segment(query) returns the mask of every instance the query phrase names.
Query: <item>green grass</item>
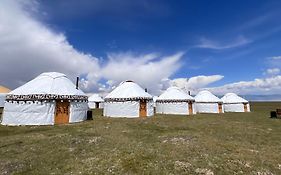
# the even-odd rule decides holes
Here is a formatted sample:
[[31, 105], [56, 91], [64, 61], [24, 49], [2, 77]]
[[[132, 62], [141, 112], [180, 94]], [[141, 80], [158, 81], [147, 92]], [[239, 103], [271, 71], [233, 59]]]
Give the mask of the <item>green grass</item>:
[[157, 115], [148, 119], [122, 119], [106, 118], [101, 116], [101, 111], [94, 111], [95, 119], [77, 124], [54, 126], [28, 126], [14, 127], [0, 126], [0, 174], [201, 174], [251, 174], [266, 173], [281, 174], [281, 119], [269, 119], [269, 112], [281, 107], [281, 103], [253, 103], [252, 113], [203, 114], [190, 116], [171, 116]]

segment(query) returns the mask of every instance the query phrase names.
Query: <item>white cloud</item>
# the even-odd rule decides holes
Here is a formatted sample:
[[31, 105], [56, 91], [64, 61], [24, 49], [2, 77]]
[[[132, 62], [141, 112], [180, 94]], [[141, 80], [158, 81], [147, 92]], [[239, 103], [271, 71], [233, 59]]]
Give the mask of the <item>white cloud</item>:
[[264, 73], [264, 75], [271, 76], [279, 74], [281, 69], [281, 56], [270, 56], [272, 57], [267, 57], [265, 60], [265, 64], [268, 68], [269, 67]]
[[280, 73], [280, 69], [278, 68], [271, 68], [267, 69], [264, 73], [265, 75], [272, 76], [278, 75]]
[[103, 67], [101, 73], [104, 78], [110, 80], [109, 85], [113, 86], [123, 81], [128, 79], [133, 80], [137, 82], [144, 87], [148, 89], [150, 93], [158, 94], [163, 87], [163, 81], [169, 77], [174, 73], [180, 68], [180, 60], [183, 54], [184, 53], [180, 52], [174, 55], [168, 56], [161, 56], [155, 53], [143, 55], [137, 55], [130, 52], [110, 54], [108, 56], [109, 60], [107, 64]]
[[188, 78], [187, 87], [189, 89], [195, 90], [200, 88], [205, 87], [210, 84], [218, 81], [224, 78], [224, 76], [220, 75], [216, 75], [206, 76], [200, 75], [202, 76], [191, 77], [189, 80]]
[[176, 86], [186, 91], [191, 91], [193, 95], [197, 93], [198, 93], [198, 91], [206, 89], [212, 91], [214, 94], [219, 95], [223, 95], [227, 93], [232, 92], [242, 95], [264, 95], [281, 94], [280, 89], [281, 91], [281, 75], [276, 75], [271, 77], [265, 78], [258, 78], [251, 81], [243, 81], [227, 84], [222, 86], [214, 87], [210, 87], [211, 84], [222, 79], [224, 77], [221, 75], [213, 75], [211, 76], [197, 76], [189, 78], [179, 78], [172, 80], [166, 80], [166, 83], [165, 81], [167, 87], [165, 89], [170, 86]]
[[223, 42], [223, 43], [211, 40], [203, 37], [200, 41], [200, 44], [195, 47], [201, 48], [214, 49], [218, 50], [227, 49], [233, 48], [245, 45], [251, 42], [252, 41], [248, 39], [243, 36], [239, 36], [234, 40], [230, 42]]
[[[89, 54], [82, 53], [74, 48], [67, 40], [64, 34], [55, 32], [45, 24], [39, 21], [36, 15], [38, 12], [37, 5], [37, 1], [9, 0], [0, 0], [0, 55], [1, 59], [0, 70], [0, 84], [3, 84], [11, 88], [15, 88], [45, 71], [55, 71], [64, 73], [74, 80], [76, 76], [82, 77], [81, 86], [86, 92], [106, 91], [109, 87], [111, 88], [119, 82], [128, 79], [132, 79], [154, 92], [162, 88], [161, 80], [170, 76], [180, 68], [180, 59], [184, 53], [180, 53], [170, 56], [160, 56], [154, 53], [148, 54], [120, 53], [112, 53], [108, 55], [109, 62], [105, 61], [105, 66], [101, 67], [99, 59]], [[109, 83], [100, 83], [104, 79]]]
[[2, 0], [0, 3], [0, 52], [1, 59], [0, 70], [0, 76], [1, 82], [5, 83], [8, 87], [14, 88], [27, 81], [44, 71], [58, 71], [66, 74], [73, 79], [79, 75], [84, 75], [89, 80], [91, 80], [87, 83], [94, 87], [99, 76], [99, 68], [98, 59], [90, 55], [78, 51], [69, 43], [64, 35], [60, 33], [57, 33], [48, 28], [33, 17], [31, 16], [34, 14], [27, 13], [25, 9], [31, 9], [28, 7], [36, 8], [36, 1], [24, 1]]
[[272, 19], [276, 14], [275, 12], [271, 12], [266, 14], [261, 14], [261, 15], [254, 18], [250, 20], [248, 20], [238, 26], [236, 30], [243, 31], [251, 29], [258, 27], [262, 25], [266, 25], [266, 23], [267, 23], [272, 20]]
[[207, 88], [210, 90], [216, 94], [221, 95], [222, 95], [228, 92], [234, 92], [238, 94], [244, 95], [255, 94], [263, 95], [276, 94], [280, 94], [281, 84], [281, 76], [279, 75], [276, 76], [268, 78], [263, 78], [256, 79], [252, 81], [242, 81], [234, 83], [228, 84], [219, 87]]
[[281, 60], [281, 56], [271, 56], [273, 57], [268, 57], [268, 59], [273, 60]]
[[170, 86], [176, 86], [186, 91], [191, 91], [193, 94], [198, 92], [201, 88], [207, 87], [209, 85], [222, 79], [223, 79], [224, 76], [220, 75], [213, 75], [209, 76], [199, 75], [201, 76], [197, 76], [189, 78], [177, 78], [169, 81]]

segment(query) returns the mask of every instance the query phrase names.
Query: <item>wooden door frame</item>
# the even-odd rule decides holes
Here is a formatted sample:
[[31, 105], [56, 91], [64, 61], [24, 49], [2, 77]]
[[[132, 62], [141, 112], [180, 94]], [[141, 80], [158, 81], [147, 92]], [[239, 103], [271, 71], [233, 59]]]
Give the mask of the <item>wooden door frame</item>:
[[243, 103], [244, 111], [244, 112], [248, 112], [248, 108], [247, 103]]
[[100, 107], [100, 102], [95, 102], [95, 108], [99, 109], [100, 108], [99, 105]]
[[218, 107], [219, 113], [223, 113], [223, 104], [222, 103], [218, 103]]
[[192, 115], [193, 113], [193, 104], [190, 100], [188, 103], [188, 113], [189, 111], [188, 115]]
[[[54, 124], [68, 124], [69, 123], [70, 115], [70, 102], [66, 100], [56, 100], [55, 103], [55, 111], [54, 120]], [[57, 111], [58, 103], [63, 103], [64, 102], [68, 103], [68, 119], [67, 123], [56, 123]]]
[[[139, 103], [139, 117], [142, 118], [146, 118], [147, 116], [147, 104], [147, 100], [140, 100]], [[143, 102], [145, 105], [145, 113], [146, 115], [144, 116], [141, 115], [141, 106]]]

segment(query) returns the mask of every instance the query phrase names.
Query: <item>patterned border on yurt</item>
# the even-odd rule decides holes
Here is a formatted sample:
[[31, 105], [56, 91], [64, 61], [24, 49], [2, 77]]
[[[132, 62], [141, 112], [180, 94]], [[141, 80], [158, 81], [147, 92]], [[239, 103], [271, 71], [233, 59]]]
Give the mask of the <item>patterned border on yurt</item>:
[[249, 104], [249, 102], [233, 102], [229, 103], [222, 103], [225, 104], [245, 104], [243, 105], [248, 104]]
[[156, 102], [162, 103], [166, 103], [181, 102], [195, 102], [195, 100], [189, 99], [162, 99], [164, 100], [160, 99], [157, 99]]
[[105, 98], [104, 101], [107, 102], [119, 102], [132, 101], [147, 100], [153, 100], [152, 97], [135, 97], [133, 98]]
[[197, 103], [204, 103], [202, 104], [210, 103], [213, 104], [211, 103], [224, 104], [223, 102], [206, 102], [194, 101]]
[[83, 100], [88, 101], [88, 97], [84, 95], [64, 95], [46, 94], [39, 94], [21, 95], [16, 95], [10, 94], [6, 96], [6, 101], [27, 101], [50, 100]]

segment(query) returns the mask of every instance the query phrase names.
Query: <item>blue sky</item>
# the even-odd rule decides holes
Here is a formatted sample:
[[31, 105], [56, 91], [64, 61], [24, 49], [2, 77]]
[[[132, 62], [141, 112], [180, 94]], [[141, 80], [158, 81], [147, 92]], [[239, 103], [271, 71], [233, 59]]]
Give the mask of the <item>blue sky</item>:
[[[24, 3], [16, 0], [12, 0], [13, 4], [7, 1], [2, 6], [7, 6], [22, 16], [26, 16], [26, 19], [15, 22], [27, 24], [31, 21], [38, 23], [38, 26], [34, 26], [34, 31], [38, 31], [38, 35], [30, 34], [35, 38], [24, 42], [34, 43], [39, 35], [46, 36], [45, 40], [59, 45], [72, 47], [76, 55], [69, 57], [70, 62], [79, 63], [92, 66], [90, 71], [85, 65], [84, 71], [75, 71], [57, 66], [42, 66], [41, 70], [52, 71], [60, 70], [68, 75], [78, 74], [85, 78], [85, 91], [101, 91], [117, 84], [123, 79], [132, 78], [128, 74], [134, 74], [133, 69], [127, 72], [121, 72], [116, 68], [129, 69], [130, 64], [140, 69], [139, 73], [148, 72], [146, 76], [155, 78], [147, 81], [143, 77], [133, 76], [141, 85], [146, 86], [159, 79], [151, 88], [155, 90], [162, 90], [167, 87], [167, 81], [162, 79], [168, 79], [168, 87], [172, 83], [193, 89], [198, 88], [218, 88], [213, 90], [219, 94], [239, 88], [244, 89], [236, 92], [243, 94], [276, 94], [280, 89], [281, 83], [271, 88], [269, 82], [279, 81], [281, 54], [281, 25], [280, 21], [281, 13], [281, 1], [275, 0], [250, 0], [246, 1], [238, 0], [180, 0], [176, 1], [160, 0], [149, 0], [137, 1], [125, 0], [121, 1], [113, 0], [83, 0], [79, 1], [73, 0], [32, 0]], [[17, 78], [21, 73], [15, 74], [18, 82], [1, 81], [13, 87], [26, 81], [41, 71], [37, 70], [25, 77]], [[46, 55], [34, 49], [29, 52], [20, 54], [31, 62], [42, 58], [38, 57], [31, 59], [32, 55]], [[41, 61], [52, 60], [58, 60], [59, 58], [44, 56]], [[54, 50], [54, 55], [62, 55], [66, 53], [63, 48], [59, 54]], [[110, 74], [109, 67], [114, 72], [120, 77], [115, 77]], [[42, 32], [42, 28], [46, 29], [52, 36]], [[48, 48], [52, 47], [45, 42], [42, 46]], [[0, 51], [0, 56], [6, 56], [4, 51]], [[195, 85], [187, 79], [194, 79]], [[186, 79], [184, 86], [181, 78]], [[7, 17], [14, 15], [7, 12]], [[170, 58], [177, 54], [177, 59]], [[18, 40], [23, 42], [20, 36]], [[161, 76], [155, 76], [160, 72]]]
[[[280, 11], [281, 1], [275, 1], [254, 0], [244, 1], [226, 1], [222, 0], [210, 1], [199, 1], [195, 0], [191, 1], [143, 1], [143, 3], [124, 1], [118, 2], [109, 0], [108, 3], [99, 3], [96, 8], [97, 1], [87, 1], [78, 4], [76, 0], [67, 4], [65, 0], [58, 3], [55, 1], [44, 1], [41, 8], [49, 14], [44, 20], [58, 30], [63, 31], [68, 38], [69, 42], [76, 48], [82, 51], [91, 53], [99, 57], [104, 57], [109, 52], [130, 51], [142, 53], [158, 52], [166, 54], [170, 54], [180, 50], [186, 52], [181, 62], [185, 65], [172, 76], [175, 77], [187, 77], [199, 75], [221, 74], [226, 77], [221, 81], [217, 82], [218, 85], [235, 81], [244, 80], [251, 80], [257, 77], [263, 76], [263, 71], [269, 67], [265, 62], [265, 58], [280, 55], [281, 36]], [[199, 46], [204, 39], [214, 43], [213, 46], [219, 48], [200, 48]]]

